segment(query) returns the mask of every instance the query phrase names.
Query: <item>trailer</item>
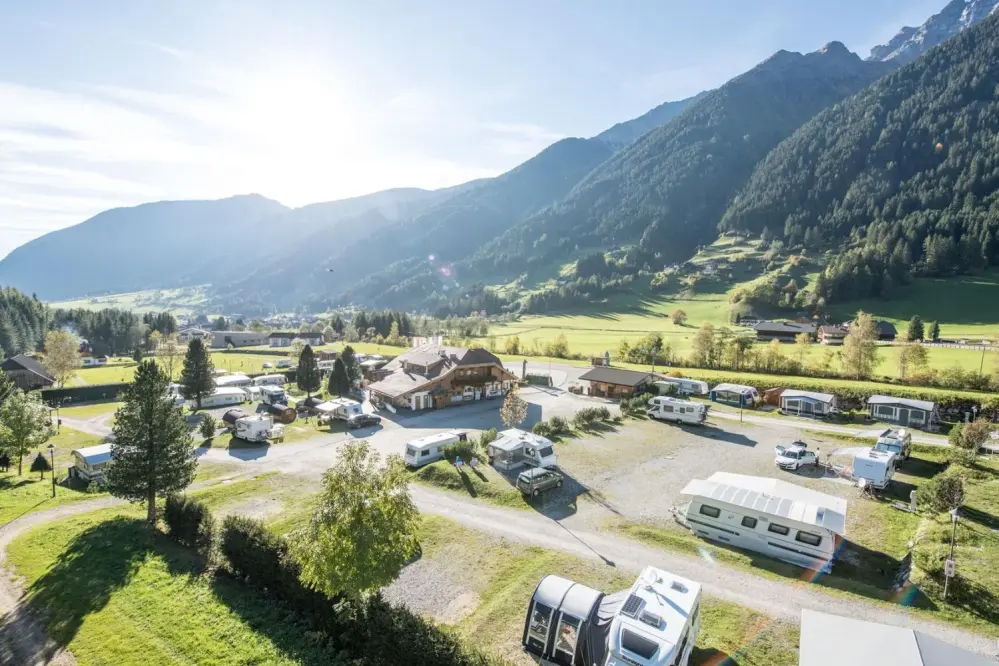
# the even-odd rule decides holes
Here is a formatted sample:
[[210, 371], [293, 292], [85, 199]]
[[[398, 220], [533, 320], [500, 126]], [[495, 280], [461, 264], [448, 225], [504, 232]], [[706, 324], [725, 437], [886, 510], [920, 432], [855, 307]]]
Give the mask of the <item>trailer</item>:
[[446, 431], [412, 440], [406, 444], [404, 459], [405, 466], [417, 467], [437, 461], [444, 457], [444, 447], [460, 442], [467, 441], [467, 433], [463, 431]]
[[896, 453], [875, 448], [863, 450], [855, 454], [853, 464], [853, 477], [864, 486], [879, 490], [887, 488], [890, 484], [897, 466], [899, 458]]
[[234, 437], [250, 442], [260, 442], [270, 440], [282, 440], [284, 436], [284, 425], [274, 424], [274, 418], [268, 414], [256, 414], [238, 419], [235, 423]]
[[557, 467], [557, 457], [554, 452], [553, 443], [548, 439], [539, 435], [518, 429], [509, 429], [498, 433], [496, 439], [487, 445], [487, 452], [490, 464], [498, 469], [511, 470], [524, 466], [539, 467], [551, 469]]
[[288, 382], [287, 376], [283, 374], [268, 374], [253, 378], [253, 386], [281, 386]]
[[201, 404], [201, 408], [215, 408], [230, 405], [240, 404], [247, 401], [247, 394], [242, 388], [234, 387], [219, 387], [210, 395], [203, 398]]
[[660, 396], [651, 398], [648, 402], [649, 409], [646, 414], [651, 419], [696, 425], [700, 425], [705, 422], [707, 414], [707, 406], [701, 403], [682, 400], [670, 397]]
[[667, 395], [672, 392], [682, 396], [696, 395], [707, 396], [709, 393], [709, 387], [708, 383], [700, 380], [686, 378], [668, 377], [663, 377], [653, 383], [661, 395]]
[[215, 379], [216, 387], [238, 387], [242, 388], [251, 386], [253, 382], [247, 375], [240, 373], [235, 373], [218, 377]]
[[336, 398], [323, 403], [324, 406], [328, 405], [329, 418], [337, 419], [346, 421], [353, 417], [363, 413], [363, 407], [360, 402], [347, 398]]

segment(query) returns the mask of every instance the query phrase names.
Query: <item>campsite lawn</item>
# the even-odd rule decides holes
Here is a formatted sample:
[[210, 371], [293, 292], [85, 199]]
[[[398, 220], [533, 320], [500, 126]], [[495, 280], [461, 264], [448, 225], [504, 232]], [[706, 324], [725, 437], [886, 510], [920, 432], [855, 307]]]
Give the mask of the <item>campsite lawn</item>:
[[466, 465], [464, 471], [459, 472], [448, 460], [441, 460], [421, 467], [410, 474], [411, 478], [418, 483], [486, 501], [495, 504], [514, 508], [529, 509], [528, 500], [501, 474], [488, 464], [481, 464], [473, 471]]
[[153, 312], [169, 312], [175, 315], [188, 315], [193, 313], [194, 309], [205, 304], [207, 299], [205, 286], [156, 290], [155, 289], [52, 302], [47, 303], [51, 308], [97, 310], [115, 308], [131, 310], [138, 313]]

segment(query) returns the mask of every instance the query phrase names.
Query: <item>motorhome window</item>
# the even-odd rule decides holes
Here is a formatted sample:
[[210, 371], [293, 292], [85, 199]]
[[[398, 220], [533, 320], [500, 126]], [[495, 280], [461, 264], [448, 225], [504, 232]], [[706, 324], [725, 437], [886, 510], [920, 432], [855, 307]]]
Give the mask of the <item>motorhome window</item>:
[[757, 519], [751, 516], [744, 516], [741, 521], [741, 525], [750, 529], [755, 529], [758, 523]]
[[716, 507], [711, 506], [707, 505], [701, 505], [699, 509], [699, 513], [715, 518], [719, 517], [720, 513], [720, 509]]
[[415, 447], [411, 446], [407, 446], [406, 450], [407, 454], [412, 455], [416, 455], [417, 451]]
[[876, 416], [892, 419], [895, 417], [895, 410], [893, 407], [884, 405], [876, 405], [874, 411]]
[[430, 455], [430, 450], [428, 449], [420, 452], [420, 457], [426, 457]]
[[546, 642], [552, 614], [552, 609], [546, 605], [536, 602], [531, 617], [529, 628], [529, 634], [544, 643]]
[[800, 531], [798, 531], [794, 540], [813, 546], [819, 546], [822, 540], [822, 536], [811, 533]]
[[674, 410], [672, 406], [665, 406], [664, 408], [664, 412], [669, 413], [673, 413]]
[[774, 523], [770, 523], [768, 527], [768, 531], [782, 535], [789, 535], [789, 528], [785, 526], [778, 524]]
[[627, 629], [621, 629], [621, 647], [645, 659], [651, 659], [656, 653], [659, 647], [658, 643], [632, 632]]
[[556, 639], [555, 648], [557, 650], [562, 651], [571, 656], [575, 654], [578, 632], [580, 621], [575, 618], [563, 615], [560, 622]]
[[553, 455], [553, 447], [548, 446], [539, 450], [541, 457], [545, 457]]
[[902, 447], [897, 444], [891, 444], [880, 442], [875, 446], [876, 450], [889, 452], [893, 453], [897, 453], [901, 452]]

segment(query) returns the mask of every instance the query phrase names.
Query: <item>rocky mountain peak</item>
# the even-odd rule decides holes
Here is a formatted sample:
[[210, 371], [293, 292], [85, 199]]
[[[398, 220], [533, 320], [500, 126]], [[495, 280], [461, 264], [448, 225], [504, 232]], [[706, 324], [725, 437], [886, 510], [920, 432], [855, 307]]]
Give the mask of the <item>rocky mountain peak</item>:
[[951, 0], [940, 12], [930, 17], [925, 23], [918, 27], [904, 26], [888, 43], [872, 48], [869, 60], [892, 61], [903, 64], [919, 57], [922, 53], [982, 20], [998, 9], [999, 0]]

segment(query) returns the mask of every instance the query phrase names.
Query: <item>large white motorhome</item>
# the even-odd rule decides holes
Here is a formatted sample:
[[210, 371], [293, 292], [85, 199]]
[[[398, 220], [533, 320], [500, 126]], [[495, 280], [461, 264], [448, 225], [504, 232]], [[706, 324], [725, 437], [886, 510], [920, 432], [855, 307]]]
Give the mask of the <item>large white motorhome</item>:
[[875, 446], [875, 450], [896, 454], [899, 461], [907, 459], [911, 455], [912, 440], [911, 431], [904, 429], [896, 429], [890, 428], [885, 430], [879, 435]]
[[252, 442], [266, 441], [272, 439], [284, 439], [284, 427], [279, 424], [275, 424], [272, 416], [265, 414], [256, 414], [241, 418], [235, 421], [234, 436], [245, 441]]
[[835, 555], [846, 530], [847, 500], [772, 478], [717, 472], [706, 480], [692, 480], [681, 492], [692, 497], [689, 504], [681, 511], [691, 530], [699, 536], [768, 555], [803, 567], [829, 572]]
[[467, 433], [462, 431], [446, 431], [412, 440], [407, 443], [404, 458], [405, 465], [412, 467], [417, 467], [437, 461], [444, 457], [443, 451], [444, 447], [458, 442], [467, 440]]
[[256, 377], [252, 380], [255, 386], [280, 386], [288, 382], [287, 376], [283, 374], [269, 374]]
[[522, 640], [525, 651], [548, 663], [564, 666], [687, 666], [699, 631], [701, 588], [700, 583], [648, 566], [629, 589], [609, 595], [555, 575], [546, 576], [538, 585], [529, 604]]
[[247, 394], [242, 388], [234, 387], [219, 387], [210, 395], [203, 398], [201, 404], [202, 408], [213, 408], [243, 403], [247, 401]]
[[702, 403], [687, 401], [665, 396], [652, 397], [648, 402], [649, 409], [646, 414], [652, 419], [697, 425], [703, 424], [707, 415], [707, 406]]
[[260, 391], [261, 401], [266, 404], [270, 405], [287, 404], [287, 395], [284, 389], [280, 386], [264, 385], [259, 387]]
[[551, 469], [557, 467], [557, 458], [551, 441], [545, 437], [518, 429], [509, 429], [498, 433], [496, 439], [487, 445], [487, 454], [492, 465], [499, 469], [508, 470], [516, 469], [522, 466], [540, 467]]
[[872, 448], [863, 450], [855, 454], [853, 464], [853, 475], [858, 483], [862, 481], [864, 485], [878, 490], [885, 489], [890, 484], [898, 462], [898, 455], [893, 452]]
[[654, 382], [660, 394], [667, 394], [673, 391], [680, 396], [699, 395], [707, 396], [709, 392], [709, 386], [707, 382], [686, 378], [664, 377]]
[[70, 476], [81, 479], [87, 483], [94, 481], [101, 484], [104, 469], [111, 458], [111, 442], [106, 442], [99, 445], [73, 450], [71, 453], [74, 463], [69, 470]]

